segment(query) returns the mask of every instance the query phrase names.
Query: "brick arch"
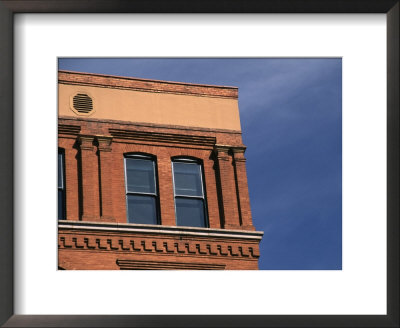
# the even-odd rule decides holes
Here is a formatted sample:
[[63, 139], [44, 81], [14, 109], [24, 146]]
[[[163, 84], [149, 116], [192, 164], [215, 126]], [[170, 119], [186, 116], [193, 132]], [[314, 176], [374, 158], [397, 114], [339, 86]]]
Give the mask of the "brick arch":
[[212, 153], [212, 149], [206, 149], [186, 148], [173, 148], [169, 149], [168, 154], [171, 160], [175, 158], [190, 158], [198, 160], [200, 160], [204, 163], [205, 161], [209, 160]]
[[174, 155], [176, 156], [171, 156], [171, 161], [183, 159], [187, 159], [195, 161], [201, 164], [203, 164], [204, 160], [201, 158], [189, 155]]
[[144, 156], [152, 158], [153, 160], [157, 160], [157, 155], [155, 154], [150, 153], [146, 152], [138, 151], [128, 151], [130, 152], [125, 152], [123, 155], [124, 157], [137, 155], [140, 156]]

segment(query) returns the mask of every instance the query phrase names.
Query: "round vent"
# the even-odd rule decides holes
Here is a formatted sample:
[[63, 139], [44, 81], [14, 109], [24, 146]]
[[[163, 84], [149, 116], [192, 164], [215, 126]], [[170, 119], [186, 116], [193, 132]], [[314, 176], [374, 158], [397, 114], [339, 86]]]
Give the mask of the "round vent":
[[93, 103], [92, 98], [87, 95], [88, 94], [78, 93], [73, 98], [73, 107], [78, 113], [85, 114], [89, 114], [93, 109]]

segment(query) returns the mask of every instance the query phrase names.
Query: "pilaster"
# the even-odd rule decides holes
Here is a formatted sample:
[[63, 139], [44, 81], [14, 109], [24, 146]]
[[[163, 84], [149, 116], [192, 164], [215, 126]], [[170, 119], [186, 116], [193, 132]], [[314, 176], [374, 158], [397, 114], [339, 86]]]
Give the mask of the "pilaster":
[[218, 199], [216, 183], [216, 176], [215, 172], [214, 165], [217, 165], [212, 161], [208, 160], [204, 160], [203, 163], [205, 182], [206, 195], [207, 201], [208, 215], [209, 227], [218, 229], [223, 227], [223, 222], [221, 222], [220, 214], [218, 204]]
[[239, 219], [237, 203], [235, 182], [234, 177], [234, 173], [231, 161], [232, 161], [231, 157], [229, 153], [230, 146], [220, 145], [215, 145], [214, 149], [218, 165], [218, 172], [220, 187], [220, 195], [223, 211], [224, 222], [223, 223], [224, 228], [233, 229], [240, 229], [240, 223]]
[[175, 211], [175, 205], [173, 185], [172, 180], [173, 180], [171, 163], [170, 154], [166, 153], [159, 155], [157, 162], [158, 174], [159, 199], [161, 204], [160, 209], [161, 225], [170, 226], [176, 226]]
[[239, 212], [242, 229], [247, 230], [256, 230], [252, 223], [250, 203], [246, 170], [246, 160], [244, 154], [246, 147], [232, 147], [232, 150], [234, 162], [235, 174], [237, 190], [237, 195]]
[[96, 136], [98, 146], [99, 166], [99, 184], [100, 194], [99, 192], [100, 200], [100, 213], [102, 221], [115, 222], [115, 218], [113, 214], [113, 206], [112, 202], [113, 196], [112, 188], [113, 184], [112, 177], [112, 136]]
[[81, 170], [82, 202], [82, 221], [100, 221], [99, 195], [98, 174], [98, 162], [96, 153], [96, 149], [93, 143], [95, 137], [90, 135], [78, 135], [78, 142], [80, 149]]

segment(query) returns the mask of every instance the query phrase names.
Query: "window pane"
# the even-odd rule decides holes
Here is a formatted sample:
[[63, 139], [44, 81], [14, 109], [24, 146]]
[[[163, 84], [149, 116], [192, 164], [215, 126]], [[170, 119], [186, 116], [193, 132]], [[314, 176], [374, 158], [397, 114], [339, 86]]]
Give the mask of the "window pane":
[[64, 194], [63, 190], [58, 189], [58, 219], [60, 220], [64, 220]]
[[154, 224], [157, 224], [156, 203], [156, 199], [154, 196], [132, 195], [127, 195], [128, 211], [128, 222], [131, 223]]
[[131, 192], [148, 193], [155, 193], [154, 169], [154, 165], [152, 160], [145, 160], [129, 158], [126, 158], [126, 164], [127, 186], [127, 190]]
[[199, 164], [192, 163], [173, 162], [174, 171], [175, 195], [199, 196], [203, 196], [201, 182], [201, 173]]
[[203, 227], [205, 227], [204, 205], [202, 199], [190, 198], [180, 198], [178, 197], [175, 199], [176, 203], [176, 207], [177, 225], [180, 226]]
[[58, 188], [63, 188], [63, 182], [62, 184], [63, 178], [63, 155], [62, 153], [58, 153]]

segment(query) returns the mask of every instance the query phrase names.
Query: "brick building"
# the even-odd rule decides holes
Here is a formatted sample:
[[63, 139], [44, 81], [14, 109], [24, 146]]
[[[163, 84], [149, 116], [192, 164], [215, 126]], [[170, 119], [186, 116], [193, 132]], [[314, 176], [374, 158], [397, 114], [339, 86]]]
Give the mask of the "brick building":
[[59, 109], [58, 130], [58, 160], [59, 166], [58, 189], [58, 269], [258, 269], [259, 245], [263, 233], [256, 231], [252, 223], [244, 155], [245, 147], [242, 142], [238, 105], [238, 89], [233, 87], [202, 85], [63, 71], [58, 72]]

